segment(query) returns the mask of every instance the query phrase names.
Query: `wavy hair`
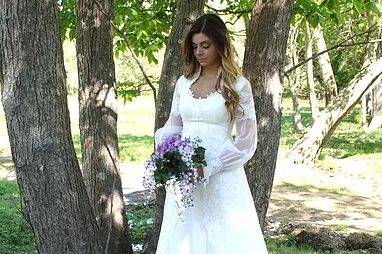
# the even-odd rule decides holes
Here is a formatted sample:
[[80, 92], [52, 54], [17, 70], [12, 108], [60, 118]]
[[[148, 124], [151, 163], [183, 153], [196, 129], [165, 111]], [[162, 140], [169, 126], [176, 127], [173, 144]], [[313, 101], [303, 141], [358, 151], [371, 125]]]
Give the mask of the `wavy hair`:
[[194, 34], [203, 33], [212, 41], [220, 57], [222, 70], [220, 80], [223, 80], [223, 85], [220, 89], [219, 82], [217, 82], [215, 89], [218, 90], [226, 101], [225, 104], [227, 110], [231, 121], [233, 120], [236, 106], [239, 105], [239, 96], [233, 87], [237, 78], [241, 73], [239, 68], [234, 60], [234, 55], [235, 51], [228, 36], [228, 31], [225, 24], [220, 17], [214, 14], [204, 14], [197, 19], [192, 25], [183, 42], [182, 51], [182, 56], [186, 66], [186, 72], [185, 74], [186, 78], [191, 78], [198, 70], [200, 66], [194, 55], [192, 44], [192, 38]]

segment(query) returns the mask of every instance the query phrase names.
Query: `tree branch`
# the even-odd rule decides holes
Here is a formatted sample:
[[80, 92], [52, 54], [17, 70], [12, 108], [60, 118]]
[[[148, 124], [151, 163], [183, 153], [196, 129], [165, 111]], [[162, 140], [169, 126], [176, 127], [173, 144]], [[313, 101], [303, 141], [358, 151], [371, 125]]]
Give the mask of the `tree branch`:
[[226, 15], [227, 14], [238, 14], [242, 15], [247, 13], [251, 13], [252, 11], [252, 9], [247, 9], [239, 11], [234, 11], [229, 8], [223, 9], [217, 9], [207, 4], [204, 5], [209, 9], [212, 10], [217, 13], [220, 14]]
[[357, 34], [355, 34], [346, 39], [338, 44], [331, 47], [323, 51], [313, 54], [311, 57], [304, 60], [300, 62], [286, 71], [285, 71], [284, 75], [288, 75], [293, 71], [304, 64], [311, 60], [316, 58], [321, 55], [331, 51], [337, 50], [341, 50], [350, 47], [365, 44], [373, 43], [382, 41], [382, 39], [380, 39], [368, 41], [356, 42], [354, 43], [344, 44], [348, 41], [354, 38], [370, 32], [374, 30], [370, 29], [373, 27], [373, 25], [371, 28], [364, 32]]

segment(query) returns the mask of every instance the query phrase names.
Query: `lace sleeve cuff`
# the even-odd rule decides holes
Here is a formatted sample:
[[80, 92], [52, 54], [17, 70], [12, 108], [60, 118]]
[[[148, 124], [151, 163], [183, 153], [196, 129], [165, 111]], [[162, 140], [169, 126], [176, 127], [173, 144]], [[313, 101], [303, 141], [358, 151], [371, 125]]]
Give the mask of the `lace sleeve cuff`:
[[208, 185], [210, 176], [213, 175], [221, 170], [223, 166], [223, 162], [218, 158], [216, 158], [208, 163], [206, 167], [203, 167], [204, 172], [204, 187], [208, 187], [206, 186]]

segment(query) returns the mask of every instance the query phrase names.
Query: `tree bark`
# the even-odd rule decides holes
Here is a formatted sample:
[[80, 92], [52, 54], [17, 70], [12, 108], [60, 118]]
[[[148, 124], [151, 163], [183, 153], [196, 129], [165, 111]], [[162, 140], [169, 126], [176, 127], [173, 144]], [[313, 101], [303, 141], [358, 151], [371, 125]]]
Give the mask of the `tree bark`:
[[[297, 92], [297, 87], [300, 83], [300, 76], [301, 78], [300, 68], [297, 68], [291, 76], [293, 77], [291, 78], [288, 77], [290, 91], [293, 105], [293, 109], [294, 129], [299, 132], [303, 130], [305, 128], [304, 127], [301, 121], [301, 113], [300, 106], [298, 101]], [[292, 60], [291, 64], [292, 66], [296, 65], [299, 61], [298, 56], [297, 44], [298, 30], [296, 25], [295, 27], [291, 27], [289, 35], [290, 36], [288, 46], [290, 47], [289, 51], [291, 56], [290, 57], [291, 61]]]
[[370, 124], [369, 124], [367, 129], [368, 131], [372, 131], [376, 130], [382, 126], [382, 79], [379, 79], [377, 85], [373, 88], [371, 93], [372, 103], [372, 112]]
[[[158, 96], [156, 102], [155, 131], [163, 126], [169, 117], [174, 89], [177, 80], [183, 73], [184, 68], [182, 59], [181, 58], [181, 44], [184, 37], [188, 31], [189, 27], [196, 18], [200, 16], [203, 12], [205, 0], [198, 0], [192, 1], [182, 0], [178, 0], [176, 10], [177, 10], [171, 32], [167, 43], [161, 75], [159, 82]], [[155, 253], [156, 250], [162, 223], [165, 197], [165, 192], [164, 188], [158, 188], [156, 195], [156, 210], [153, 228], [152, 229], [149, 235], [149, 240], [145, 248], [144, 254]]]
[[[337, 85], [331, 63], [330, 58], [328, 53], [323, 53], [325, 54], [320, 55], [318, 61], [319, 59], [320, 74], [321, 72], [322, 79], [326, 88], [326, 98], [325, 96], [326, 105], [336, 96], [338, 95]], [[326, 50], [327, 49], [325, 40], [324, 35], [322, 29], [320, 25], [318, 25], [314, 31], [313, 35], [317, 48], [317, 52], [321, 52]]]
[[292, 0], [269, 1], [255, 0], [245, 48], [243, 67], [243, 74], [251, 81], [257, 115], [258, 129], [258, 142], [257, 149], [252, 159], [247, 163], [245, 167], [250, 187], [256, 207], [260, 224], [264, 229], [265, 218], [268, 206], [273, 182], [279, 144], [281, 125], [281, 106], [282, 84], [284, 73], [284, 61], [289, 30]]
[[382, 58], [370, 64], [367, 68], [362, 69], [349, 84], [348, 88], [343, 90], [324, 111], [320, 113], [319, 117], [315, 123], [300, 139], [298, 139], [292, 147], [290, 156], [294, 163], [312, 165], [316, 159], [320, 151], [333, 133], [338, 125], [346, 115], [360, 99], [368, 89], [371, 89], [375, 82], [382, 74]]
[[[311, 60], [306, 63], [306, 70], [308, 86], [309, 90], [309, 94], [311, 113], [311, 125], [313, 125], [316, 121], [318, 117], [319, 111], [317, 99], [315, 91], [314, 77], [313, 72], [313, 60]], [[312, 34], [310, 26], [308, 22], [306, 21], [305, 37], [306, 43], [306, 57], [307, 59], [311, 57], [312, 57]]]
[[119, 154], [117, 132], [117, 102], [115, 86], [115, 69], [113, 55], [113, 36], [111, 22], [114, 10], [114, 0], [100, 0], [96, 2], [92, 0], [79, 0], [76, 5], [77, 25], [76, 43], [79, 86], [78, 90], [80, 113], [79, 123], [80, 128], [82, 155], [82, 169], [90, 200], [95, 213], [97, 222], [100, 228], [102, 245], [107, 253], [132, 253], [132, 249], [128, 234], [128, 224], [126, 219], [123, 198], [121, 178], [117, 167]]
[[83, 253], [94, 254], [102, 253], [102, 247], [99, 240], [99, 232], [83, 181], [71, 137], [69, 113], [67, 103], [67, 93], [65, 85], [65, 75], [62, 46], [60, 41], [58, 20], [59, 12], [56, 1], [46, 0], [29, 1], [25, 0], [14, 1], [0, 0], [0, 57], [2, 61], [1, 72], [4, 78], [4, 84], [2, 88], [2, 101], [5, 113], [12, 155], [18, 182], [25, 205], [24, 215], [30, 224], [37, 242], [37, 249], [39, 253]]

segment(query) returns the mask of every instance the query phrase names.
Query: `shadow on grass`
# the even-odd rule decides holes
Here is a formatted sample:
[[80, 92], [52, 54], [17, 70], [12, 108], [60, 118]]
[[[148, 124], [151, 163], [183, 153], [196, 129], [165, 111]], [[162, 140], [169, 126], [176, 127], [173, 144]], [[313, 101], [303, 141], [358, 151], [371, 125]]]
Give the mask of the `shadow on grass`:
[[308, 224], [319, 225], [319, 224], [335, 226], [340, 223], [350, 229], [357, 230], [365, 230], [365, 223], [372, 222], [374, 226], [382, 225], [382, 221], [380, 215], [382, 212], [382, 207], [380, 201], [372, 198], [352, 194], [347, 189], [341, 188], [324, 188], [311, 185], [297, 185], [285, 182], [274, 187], [270, 204], [270, 212], [267, 217], [274, 221], [293, 221], [298, 224]]

